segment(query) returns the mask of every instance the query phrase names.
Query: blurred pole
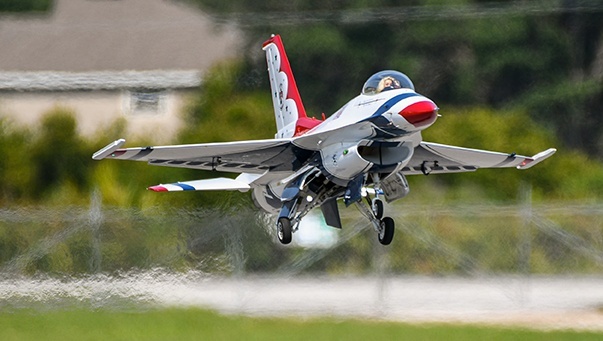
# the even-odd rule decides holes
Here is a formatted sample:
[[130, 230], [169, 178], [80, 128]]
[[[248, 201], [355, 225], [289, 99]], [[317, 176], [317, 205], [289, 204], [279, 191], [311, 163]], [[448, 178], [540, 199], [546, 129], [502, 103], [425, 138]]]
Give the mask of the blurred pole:
[[[374, 275], [376, 278], [376, 299], [375, 310], [378, 315], [386, 312], [387, 308], [387, 278], [390, 266], [389, 251], [392, 246], [391, 245], [385, 246], [380, 243], [372, 227], [369, 234], [372, 241], [372, 266]], [[386, 213], [389, 207], [385, 206]], [[396, 233], [402, 233], [399, 229]], [[395, 244], [394, 240], [391, 244]]]
[[519, 195], [520, 199], [521, 211], [520, 215], [521, 219], [521, 238], [519, 248], [519, 267], [520, 273], [524, 276], [529, 276], [530, 272], [531, 238], [532, 205], [532, 185], [524, 182], [522, 182], [520, 186], [520, 191]]
[[520, 291], [520, 303], [523, 304], [527, 303], [526, 291], [529, 290], [529, 282], [531, 271], [530, 261], [532, 248], [532, 221], [533, 217], [532, 206], [532, 184], [523, 181], [520, 183], [519, 196], [521, 209], [520, 210], [520, 216], [521, 222], [519, 225], [521, 230], [519, 235], [520, 237], [518, 254], [519, 268], [519, 274], [521, 278]]
[[99, 189], [95, 188], [91, 194], [90, 200], [89, 219], [89, 226], [91, 233], [91, 255], [89, 268], [91, 273], [97, 273], [101, 271], [101, 262], [102, 258], [100, 229], [103, 222], [102, 203], [102, 195]]
[[246, 263], [243, 245], [242, 225], [250, 224], [250, 220], [246, 212], [239, 214], [233, 212], [227, 216], [230, 216], [234, 218], [229, 219], [225, 227], [225, 248], [230, 259], [231, 266], [233, 270], [232, 277], [239, 278], [243, 277], [245, 270], [245, 263]]

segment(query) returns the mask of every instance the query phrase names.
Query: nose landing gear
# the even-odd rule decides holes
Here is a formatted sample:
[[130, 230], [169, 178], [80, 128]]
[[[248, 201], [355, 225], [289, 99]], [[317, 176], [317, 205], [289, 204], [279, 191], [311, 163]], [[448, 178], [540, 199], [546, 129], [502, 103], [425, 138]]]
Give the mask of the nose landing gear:
[[378, 198], [374, 198], [371, 203], [371, 207], [373, 214], [376, 219], [381, 219], [383, 216], [384, 210], [383, 201]]

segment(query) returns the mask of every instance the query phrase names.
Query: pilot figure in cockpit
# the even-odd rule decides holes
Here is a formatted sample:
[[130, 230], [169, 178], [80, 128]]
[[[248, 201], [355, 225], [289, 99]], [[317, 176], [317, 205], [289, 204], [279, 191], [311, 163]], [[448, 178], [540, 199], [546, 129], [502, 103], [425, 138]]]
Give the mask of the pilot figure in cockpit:
[[386, 76], [380, 81], [377, 89], [377, 93], [384, 91], [395, 89], [400, 89], [401, 87], [400, 83], [394, 78], [390, 76]]

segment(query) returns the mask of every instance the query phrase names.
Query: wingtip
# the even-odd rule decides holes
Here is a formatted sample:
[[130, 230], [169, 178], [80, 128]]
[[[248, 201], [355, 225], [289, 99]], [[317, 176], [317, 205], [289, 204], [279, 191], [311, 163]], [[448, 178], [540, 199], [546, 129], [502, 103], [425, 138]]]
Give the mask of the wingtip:
[[518, 164], [517, 169], [521, 169], [521, 170], [530, 168], [539, 163], [543, 161], [551, 156], [556, 153], [557, 149], [555, 148], [550, 148], [537, 154], [525, 160], [519, 165]]
[[161, 185], [157, 185], [155, 186], [151, 186], [146, 189], [152, 191], [157, 192], [167, 192], [168, 190], [167, 188]]
[[122, 138], [119, 139], [109, 144], [95, 153], [93, 154], [92, 159], [97, 160], [101, 160], [114, 153], [114, 152], [125, 144], [126, 140]]

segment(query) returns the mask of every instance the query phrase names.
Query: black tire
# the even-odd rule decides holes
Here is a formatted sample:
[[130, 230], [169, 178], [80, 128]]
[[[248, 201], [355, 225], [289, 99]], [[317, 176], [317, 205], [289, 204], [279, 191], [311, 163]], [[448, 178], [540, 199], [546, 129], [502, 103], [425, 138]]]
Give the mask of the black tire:
[[388, 245], [392, 242], [394, 234], [395, 228], [395, 224], [394, 220], [390, 217], [386, 217], [381, 220], [380, 225], [380, 230], [378, 234], [378, 238], [379, 242], [383, 245]]
[[292, 233], [291, 222], [289, 218], [285, 217], [282, 217], [278, 219], [277, 226], [277, 237], [281, 243], [285, 245], [290, 243], [292, 240]]
[[383, 216], [384, 210], [383, 201], [379, 199], [374, 199], [372, 203], [371, 208], [376, 219], [380, 220]]

